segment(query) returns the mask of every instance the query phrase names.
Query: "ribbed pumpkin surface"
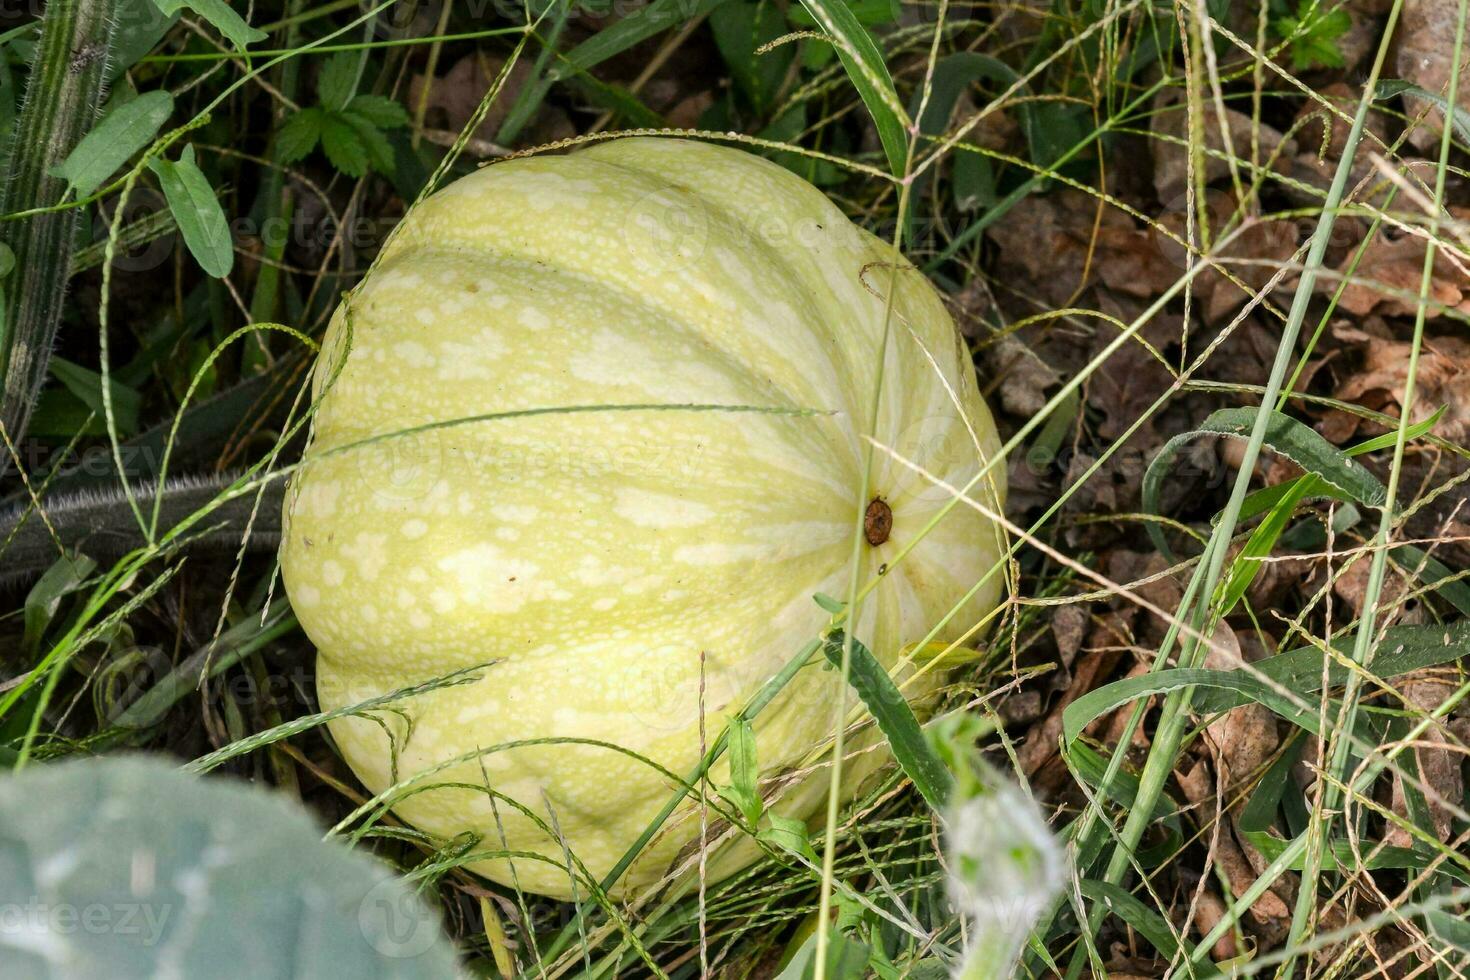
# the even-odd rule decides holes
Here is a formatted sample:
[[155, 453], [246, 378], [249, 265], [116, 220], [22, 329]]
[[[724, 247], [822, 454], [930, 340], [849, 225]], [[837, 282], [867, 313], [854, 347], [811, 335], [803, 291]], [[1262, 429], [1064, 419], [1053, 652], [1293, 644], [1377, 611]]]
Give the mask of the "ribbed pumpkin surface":
[[[528, 739], [587, 739], [618, 746], [683, 776], [700, 758], [700, 697], [709, 734], [828, 621], [812, 594], [847, 595], [865, 441], [893, 269], [890, 249], [851, 223], [821, 192], [775, 164], [742, 151], [685, 141], [641, 138], [606, 142], [570, 155], [508, 160], [453, 183], [410, 212], [371, 276], [333, 318], [315, 383], [320, 400], [309, 461], [289, 493], [282, 568], [293, 606], [317, 649], [320, 705], [328, 710], [490, 660], [482, 679], [401, 702], [413, 731], [394, 713], [335, 721], [330, 731], [352, 768], [373, 791], [413, 774], [454, 756]], [[594, 877], [606, 873], [670, 796], [671, 782], [637, 757], [600, 745], [555, 742], [496, 750], [430, 778], [462, 785], [415, 794], [395, 806], [402, 818], [445, 839], [466, 830], [483, 835], [482, 851], [534, 852], [545, 858], [488, 858], [472, 866], [493, 879], [550, 895], [570, 895], [563, 841]], [[907, 264], [897, 274], [877, 439], [954, 486], [965, 485], [999, 446], [964, 347], [936, 292]], [[973, 509], [960, 505], [884, 576], [865, 604], [858, 635], [902, 678], [901, 650], [922, 638], [998, 560], [998, 532]], [[831, 731], [838, 676], [814, 663], [757, 720], [762, 774], [800, 766]], [[892, 518], [861, 545], [865, 578], [903, 551], [948, 497], [879, 452], [868, 497], [881, 497]], [[690, 404], [818, 410], [814, 416], [682, 409], [558, 413], [448, 425], [340, 452], [341, 446], [413, 427], [502, 412], [570, 406]], [[655, 882], [699, 832], [686, 808], [623, 880], [623, 889]], [[998, 574], [942, 630], [944, 640], [961, 635], [996, 604]], [[825, 776], [792, 791], [776, 810], [806, 818], [821, 800]], [[920, 697], [939, 681], [930, 670], [905, 689]]]

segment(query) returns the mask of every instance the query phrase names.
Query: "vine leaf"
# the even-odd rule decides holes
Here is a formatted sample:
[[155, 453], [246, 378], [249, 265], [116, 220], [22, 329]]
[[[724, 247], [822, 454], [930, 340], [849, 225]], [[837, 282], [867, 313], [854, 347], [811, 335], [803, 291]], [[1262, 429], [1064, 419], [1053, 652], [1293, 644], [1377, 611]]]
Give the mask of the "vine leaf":
[[253, 28], [223, 0], [153, 0], [163, 14], [170, 16], [184, 9], [190, 9], [214, 26], [238, 50], [243, 52], [249, 44], [265, 39], [268, 35], [264, 32]]
[[211, 185], [196, 163], [194, 146], [190, 145], [185, 148], [178, 163], [158, 157], [150, 161], [150, 166], [159, 178], [166, 200], [189, 250], [204, 271], [215, 278], [224, 278], [232, 270], [234, 259], [233, 244], [225, 214]]
[[69, 191], [81, 198], [89, 195], [136, 153], [151, 142], [173, 111], [174, 98], [167, 90], [157, 90], [144, 93], [110, 111], [97, 126], [84, 137], [62, 162], [53, 168], [51, 174], [67, 181]]
[[305, 158], [316, 146], [320, 139], [322, 127], [326, 114], [322, 108], [308, 107], [288, 116], [277, 131], [276, 154], [278, 162], [288, 165]]
[[[7, 854], [7, 873], [0, 877], [0, 903], [23, 908], [86, 909], [88, 928], [47, 930], [45, 943], [6, 945], [7, 975], [138, 978], [171, 974], [183, 976], [334, 976], [410, 980], [456, 976], [456, 951], [441, 927], [439, 916], [382, 862], [322, 837], [307, 811], [280, 795], [232, 779], [192, 777], [161, 761], [139, 757], [104, 757], [34, 766], [0, 784], [0, 853]], [[94, 910], [107, 920], [94, 929]]]

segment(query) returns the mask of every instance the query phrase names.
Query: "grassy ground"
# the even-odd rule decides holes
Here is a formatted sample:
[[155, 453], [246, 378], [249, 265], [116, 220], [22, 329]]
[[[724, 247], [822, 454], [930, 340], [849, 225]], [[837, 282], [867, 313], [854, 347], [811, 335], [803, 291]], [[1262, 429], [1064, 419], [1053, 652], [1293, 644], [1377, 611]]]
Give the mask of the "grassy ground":
[[[1011, 597], [974, 660], [954, 674], [936, 714], [969, 719], [956, 738], [1028, 788], [1069, 850], [1068, 886], [1042, 916], [1018, 971], [1023, 976], [1460, 976], [1470, 962], [1465, 754], [1470, 551], [1463, 508], [1470, 415], [1466, 156], [1470, 111], [1445, 100], [1459, 86], [1466, 3], [904, 3], [885, 1], [655, 0], [650, 4], [265, 0], [227, 12], [200, 3], [168, 17], [146, 0], [50, 0], [62, 46], [36, 41], [39, 10], [0, 14], [0, 124], [11, 131], [0, 235], [19, 264], [5, 276], [3, 542], [0, 552], [0, 761], [13, 768], [127, 748], [192, 760], [276, 786], [334, 825], [368, 798], [312, 720], [313, 656], [276, 583], [277, 505], [247, 492], [301, 452], [299, 389], [326, 318], [369, 268], [384, 236], [426, 190], [509, 153], [629, 130], [695, 130], [781, 161], [912, 258], [947, 296], [1008, 444]], [[775, 856], [700, 894], [653, 894], [581, 917], [570, 906], [490, 888], [460, 867], [472, 845], [427, 841], [378, 814], [352, 830], [431, 894], [475, 973], [772, 976], [809, 937], [819, 908], [837, 915], [829, 975], [943, 976], [971, 937], [947, 899], [935, 816], [898, 769], [812, 837], [833, 864]], [[107, 138], [76, 146], [103, 119]]]

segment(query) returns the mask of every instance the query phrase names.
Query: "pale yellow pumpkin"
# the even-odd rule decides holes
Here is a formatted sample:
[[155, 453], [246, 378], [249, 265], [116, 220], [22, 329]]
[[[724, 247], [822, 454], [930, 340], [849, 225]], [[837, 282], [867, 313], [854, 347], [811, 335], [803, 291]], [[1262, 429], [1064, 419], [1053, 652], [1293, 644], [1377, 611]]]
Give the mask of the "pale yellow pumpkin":
[[[934, 288], [906, 262], [895, 274], [891, 248], [853, 224], [819, 191], [778, 165], [739, 149], [671, 139], [625, 138], [576, 152], [496, 163], [437, 192], [406, 217], [377, 268], [334, 316], [315, 381], [320, 402], [308, 461], [289, 492], [281, 567], [294, 609], [316, 647], [320, 707], [329, 710], [491, 660], [479, 681], [426, 693], [397, 705], [413, 724], [390, 712], [333, 721], [330, 732], [351, 767], [374, 792], [392, 784], [394, 758], [385, 729], [397, 733], [400, 780], [459, 755], [525, 739], [588, 739], [617, 745], [684, 776], [699, 760], [701, 695], [708, 737], [829, 620], [812, 595], [847, 595], [857, 520], [889, 510], [860, 544], [863, 581], [893, 561], [863, 605], [857, 634], [917, 699], [940, 684], [939, 670], [920, 670], [902, 653], [963, 602], [938, 636], [957, 639], [996, 606], [1001, 575], [964, 600], [999, 559], [998, 531], [972, 507], [958, 505], [900, 561], [894, 561], [951, 497], [879, 450], [866, 498], [861, 477], [890, 287], [894, 289], [876, 439], [952, 486], [964, 487], [1000, 448], [966, 349]], [[545, 858], [485, 859], [470, 866], [496, 881], [563, 898], [572, 893], [563, 844], [597, 877], [607, 872], [671, 796], [671, 782], [637, 758], [597, 745], [556, 742], [491, 751], [425, 782], [487, 785], [529, 809], [558, 834], [475, 788], [435, 788], [401, 800], [396, 814], [443, 839], [473, 831], [483, 851], [533, 852]], [[755, 728], [763, 777], [803, 764], [832, 732], [840, 677], [816, 658], [759, 717]], [[655, 884], [698, 837], [699, 821], [686, 804], [620, 882], [620, 892]], [[513, 411], [571, 406], [694, 404], [787, 409], [786, 414], [670, 408], [545, 414], [434, 427], [345, 451], [328, 451], [416, 426]], [[824, 795], [822, 770], [773, 804], [785, 816], [811, 817]], [[1004, 471], [998, 463], [972, 493], [995, 506]], [[880, 756], [872, 751], [848, 769], [865, 772]], [[716, 867], [722, 875], [748, 859], [749, 851]]]

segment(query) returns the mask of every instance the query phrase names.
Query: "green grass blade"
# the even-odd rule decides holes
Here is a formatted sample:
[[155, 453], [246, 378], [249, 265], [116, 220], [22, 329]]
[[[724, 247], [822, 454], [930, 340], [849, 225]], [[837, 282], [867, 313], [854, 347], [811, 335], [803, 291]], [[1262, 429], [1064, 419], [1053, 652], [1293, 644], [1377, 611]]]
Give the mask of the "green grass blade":
[[891, 171], [896, 176], [902, 176], [907, 167], [909, 119], [899, 100], [881, 51], [849, 7], [840, 0], [802, 0], [802, 5], [832, 39], [848, 76], [872, 116]]
[[[954, 780], [930, 744], [906, 700], [882, 665], [856, 637], [851, 637], [849, 683], [872, 715], [885, 736], [900, 766], [932, 808], [939, 812], [949, 799]], [[834, 630], [823, 645], [823, 653], [829, 662], [840, 669], [843, 659], [843, 632]]]
[[[1063, 712], [1063, 739], [1073, 743], [1091, 721], [1131, 701], [1196, 685], [1204, 688], [1192, 703], [1201, 714], [1221, 711], [1255, 701], [1309, 730], [1317, 729], [1317, 703], [1293, 703], [1280, 689], [1306, 695], [1321, 689], [1324, 669], [1322, 652], [1315, 647], [1304, 647], [1261, 660], [1247, 668], [1224, 671], [1195, 668], [1172, 668], [1116, 681], [1076, 698]], [[1470, 621], [1449, 626], [1429, 625], [1400, 626], [1388, 630], [1374, 660], [1376, 676], [1387, 678], [1453, 661], [1470, 652]], [[1344, 664], [1334, 658], [1326, 666], [1328, 685], [1345, 683], [1350, 672]], [[1333, 645], [1344, 654], [1352, 644], [1344, 638]]]
[[[1272, 411], [1266, 423], [1262, 445], [1286, 457], [1308, 472], [1316, 475], [1326, 486], [1368, 506], [1380, 506], [1385, 500], [1385, 488], [1373, 474], [1308, 426], [1284, 414]], [[1202, 437], [1249, 438], [1257, 412], [1256, 408], [1232, 408], [1214, 412], [1196, 429], [1177, 435], [1168, 441], [1151, 461], [1145, 473], [1141, 491], [1144, 511], [1158, 514], [1160, 494], [1172, 464], [1184, 444]], [[1151, 522], [1146, 527], [1156, 546], [1167, 555], [1172, 553], [1160, 527]]]
[[655, 0], [578, 45], [566, 54], [559, 65], [547, 73], [550, 81], [560, 81], [587, 70], [647, 39], [684, 22], [693, 17], [702, 16], [728, 0], [697, 0], [691, 5], [685, 0]]
[[[1194, 948], [1188, 941], [1177, 935], [1172, 927], [1157, 913], [1149, 908], [1124, 889], [1100, 880], [1084, 879], [1077, 883], [1083, 896], [1115, 914], [1152, 944], [1163, 958], [1172, 961], [1182, 954], [1187, 958], [1193, 954]], [[1200, 964], [1194, 968], [1194, 977], [1218, 977], [1221, 972], [1212, 964]]]

